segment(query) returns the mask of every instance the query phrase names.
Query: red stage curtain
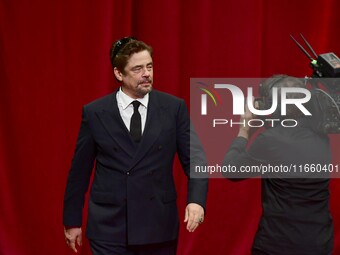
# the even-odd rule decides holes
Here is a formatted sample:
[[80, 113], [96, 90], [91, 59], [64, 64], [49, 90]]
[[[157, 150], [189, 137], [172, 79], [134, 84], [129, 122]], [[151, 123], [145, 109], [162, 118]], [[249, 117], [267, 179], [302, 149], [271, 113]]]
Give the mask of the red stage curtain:
[[[240, 0], [219, 1], [203, 0], [194, 1], [166, 0], [105, 0], [95, 1], [73, 0], [30, 0], [0, 0], [0, 7], [0, 203], [0, 254], [7, 255], [72, 254], [64, 242], [62, 220], [63, 193], [79, 127], [82, 105], [110, 92], [117, 86], [112, 74], [108, 54], [112, 42], [124, 36], [132, 35], [152, 45], [154, 49], [155, 77], [154, 88], [183, 97], [189, 105], [189, 77], [264, 77], [279, 73], [302, 76], [311, 74], [307, 60], [290, 39], [289, 35], [303, 33], [318, 53], [333, 52], [340, 54], [340, 39], [338, 15], [340, 1], [302, 0], [298, 1]], [[181, 225], [178, 254], [218, 254], [244, 255], [249, 253], [261, 210], [260, 203], [260, 186], [258, 180], [249, 180], [237, 183], [219, 179], [210, 181], [206, 220], [195, 233], [187, 233], [184, 228], [185, 224]], [[340, 195], [339, 180], [332, 180], [331, 203], [335, 226], [335, 254], [340, 254], [340, 207], [335, 201]], [[185, 176], [176, 168], [176, 179], [179, 195], [180, 216], [183, 221], [186, 193]], [[337, 162], [340, 136], [332, 136], [333, 156]], [[226, 148], [236, 134], [234, 130], [224, 135]], [[79, 254], [90, 254], [87, 242]]]

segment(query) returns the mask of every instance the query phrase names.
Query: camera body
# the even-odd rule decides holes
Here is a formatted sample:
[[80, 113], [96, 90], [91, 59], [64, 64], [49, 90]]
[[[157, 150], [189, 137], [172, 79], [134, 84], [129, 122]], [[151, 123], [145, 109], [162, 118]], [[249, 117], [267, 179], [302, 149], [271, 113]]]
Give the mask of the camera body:
[[339, 92], [340, 86], [340, 78], [312, 78], [308, 81], [310, 82], [312, 87], [312, 101], [315, 117], [314, 115], [316, 130], [325, 134], [340, 134], [340, 96]]
[[[313, 75], [309, 78], [300, 79], [301, 83], [296, 77], [296, 82], [297, 86], [303, 86], [311, 91], [311, 100], [306, 104], [312, 115], [311, 117], [307, 117], [310, 126], [319, 133], [328, 134], [340, 134], [340, 59], [333, 53], [326, 53], [318, 56], [316, 60], [312, 60], [310, 64], [313, 70]], [[268, 109], [272, 106], [271, 93], [273, 87], [281, 87], [283, 82], [290, 77], [286, 75], [278, 75], [269, 79], [264, 83], [259, 85], [259, 97], [255, 99], [255, 103], [260, 110]], [[279, 116], [279, 108], [276, 114], [276, 111], [272, 117], [280, 119], [284, 116]]]

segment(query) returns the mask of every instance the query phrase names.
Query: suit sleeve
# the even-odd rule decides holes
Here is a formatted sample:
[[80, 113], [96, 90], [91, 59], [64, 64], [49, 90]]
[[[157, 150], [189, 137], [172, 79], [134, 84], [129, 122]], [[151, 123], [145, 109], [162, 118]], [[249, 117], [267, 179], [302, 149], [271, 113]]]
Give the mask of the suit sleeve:
[[95, 144], [89, 125], [88, 115], [85, 106], [83, 109], [82, 119], [76, 147], [71, 166], [68, 177], [64, 199], [64, 207], [63, 222], [65, 226], [78, 227], [82, 225], [82, 213], [84, 205], [85, 193], [87, 192], [96, 154]]
[[192, 167], [195, 165], [207, 165], [205, 155], [203, 149], [195, 132], [190, 122], [188, 111], [185, 102], [181, 100], [177, 116], [177, 142], [177, 150], [180, 161], [183, 168], [188, 179], [188, 192], [187, 203], [195, 203], [200, 204], [204, 209], [206, 204], [206, 199], [208, 187], [208, 180], [207, 176], [196, 176], [193, 174]]
[[231, 166], [236, 168], [236, 172], [223, 172], [223, 176], [233, 181], [237, 181], [253, 177], [259, 176], [261, 173], [253, 172], [241, 172], [241, 167], [254, 166], [258, 166], [266, 162], [264, 159], [268, 153], [266, 149], [268, 146], [265, 137], [260, 134], [255, 140], [248, 150], [246, 149], [248, 140], [242, 137], [235, 138], [230, 147], [224, 158], [222, 166]]

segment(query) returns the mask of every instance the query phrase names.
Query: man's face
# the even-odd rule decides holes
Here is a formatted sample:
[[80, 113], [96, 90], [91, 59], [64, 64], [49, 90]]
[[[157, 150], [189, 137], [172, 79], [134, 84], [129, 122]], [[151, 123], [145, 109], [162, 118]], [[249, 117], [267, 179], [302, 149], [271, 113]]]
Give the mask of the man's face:
[[114, 72], [117, 79], [122, 82], [122, 89], [124, 93], [133, 98], [141, 98], [143, 97], [152, 90], [153, 76], [153, 66], [152, 59], [149, 52], [146, 50], [140, 52], [132, 54], [126, 65], [124, 69], [124, 74], [115, 68]]

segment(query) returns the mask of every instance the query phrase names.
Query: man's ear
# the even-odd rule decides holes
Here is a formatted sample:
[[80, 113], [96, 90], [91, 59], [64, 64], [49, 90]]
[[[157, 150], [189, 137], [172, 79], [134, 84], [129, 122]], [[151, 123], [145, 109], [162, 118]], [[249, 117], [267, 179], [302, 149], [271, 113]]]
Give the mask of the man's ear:
[[119, 71], [115, 66], [114, 68], [114, 74], [117, 80], [122, 81], [123, 77], [123, 73], [122, 75], [121, 71]]

